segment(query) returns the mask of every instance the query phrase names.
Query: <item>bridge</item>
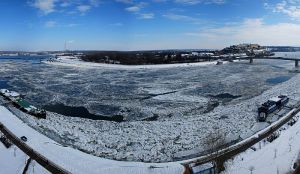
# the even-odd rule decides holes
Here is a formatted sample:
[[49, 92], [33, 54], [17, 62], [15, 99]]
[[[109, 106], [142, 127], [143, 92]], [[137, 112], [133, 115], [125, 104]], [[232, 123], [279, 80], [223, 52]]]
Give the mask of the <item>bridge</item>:
[[253, 60], [256, 59], [265, 59], [278, 60], [282, 60], [295, 61], [295, 67], [299, 67], [299, 65], [300, 57], [299, 59], [295, 58], [281, 57], [276, 57], [270, 56], [272, 57], [248, 57], [236, 58], [233, 59], [237, 60], [250, 60], [250, 63], [253, 63]]

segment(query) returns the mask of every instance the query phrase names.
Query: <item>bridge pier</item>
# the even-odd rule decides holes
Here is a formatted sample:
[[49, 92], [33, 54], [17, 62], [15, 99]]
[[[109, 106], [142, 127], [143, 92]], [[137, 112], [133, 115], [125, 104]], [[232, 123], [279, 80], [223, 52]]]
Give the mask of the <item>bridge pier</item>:
[[295, 60], [295, 67], [299, 67], [299, 60]]
[[252, 65], [253, 61], [253, 58], [250, 58], [250, 62]]
[[214, 163], [215, 165], [216, 173], [220, 173], [225, 170], [225, 168], [224, 164], [226, 161], [226, 159], [224, 158], [219, 158], [215, 159]]

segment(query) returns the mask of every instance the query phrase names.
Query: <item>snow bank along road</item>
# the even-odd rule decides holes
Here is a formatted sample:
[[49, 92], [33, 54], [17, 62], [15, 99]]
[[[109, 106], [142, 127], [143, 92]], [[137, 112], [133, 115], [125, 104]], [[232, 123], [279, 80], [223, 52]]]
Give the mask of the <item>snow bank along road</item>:
[[298, 105], [283, 117], [269, 126], [265, 129], [260, 131], [252, 136], [238, 143], [231, 146], [218, 151], [192, 160], [184, 162], [183, 165], [188, 166], [186, 165], [195, 164], [202, 164], [210, 161], [217, 160], [223, 160], [222, 162], [246, 150], [270, 135], [271, 134], [276, 131], [280, 128], [295, 116], [300, 110], [300, 108], [299, 103]]

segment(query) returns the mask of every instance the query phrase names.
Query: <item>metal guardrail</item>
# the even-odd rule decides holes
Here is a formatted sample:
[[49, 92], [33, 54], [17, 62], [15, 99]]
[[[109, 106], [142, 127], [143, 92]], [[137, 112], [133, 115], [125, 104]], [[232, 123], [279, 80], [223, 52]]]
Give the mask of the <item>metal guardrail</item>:
[[6, 137], [8, 139], [25, 153], [33, 160], [34, 160], [50, 172], [52, 173], [59, 174], [71, 174], [70, 172], [62, 168], [53, 162], [48, 159], [44, 156], [34, 150], [25, 143], [23, 142], [15, 135], [10, 131], [9, 131], [7, 127], [5, 127], [1, 122], [0, 125], [0, 130]]
[[296, 107], [298, 108], [295, 108], [279, 120], [271, 125], [265, 129], [242, 141], [241, 142], [226, 148], [217, 151], [207, 155], [196, 158], [191, 160], [187, 160], [180, 164], [187, 166], [191, 164], [198, 164], [196, 165], [202, 164], [222, 158], [228, 159], [228, 158], [243, 152], [248, 149], [255, 144], [268, 137], [268, 136], [276, 131], [289, 121], [299, 112], [300, 112], [300, 106]]

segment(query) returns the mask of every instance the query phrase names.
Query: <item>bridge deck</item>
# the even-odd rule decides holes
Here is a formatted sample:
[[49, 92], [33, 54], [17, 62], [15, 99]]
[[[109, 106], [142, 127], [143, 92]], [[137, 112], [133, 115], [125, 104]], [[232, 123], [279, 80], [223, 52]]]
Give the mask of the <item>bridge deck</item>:
[[265, 59], [280, 60], [286, 60], [295, 61], [299, 61], [300, 59], [300, 58], [295, 58], [281, 57], [245, 57], [241, 58], [235, 58], [238, 59], [243, 60], [258, 59]]

